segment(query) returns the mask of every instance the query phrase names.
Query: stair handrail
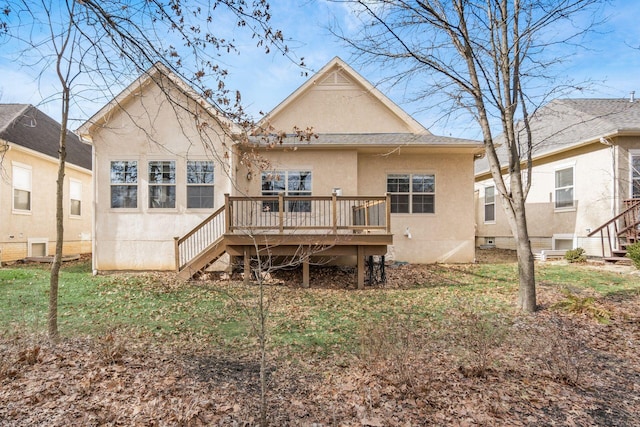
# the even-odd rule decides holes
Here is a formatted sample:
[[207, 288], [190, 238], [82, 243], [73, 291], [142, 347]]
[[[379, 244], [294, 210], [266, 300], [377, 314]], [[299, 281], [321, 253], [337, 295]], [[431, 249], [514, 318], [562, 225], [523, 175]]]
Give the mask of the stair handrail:
[[605, 256], [604, 230], [607, 229], [607, 240], [610, 253], [613, 253], [613, 248], [611, 244], [611, 235], [610, 228], [613, 224], [615, 238], [619, 245], [620, 235], [631, 228], [637, 226], [640, 222], [637, 217], [634, 224], [625, 224], [625, 228], [622, 230], [618, 230], [617, 222], [620, 218], [628, 216], [630, 212], [640, 208], [640, 199], [632, 199], [628, 200], [625, 200], [625, 204], [628, 204], [627, 208], [611, 219], [586, 235], [587, 237], [591, 237], [600, 232], [603, 259]]
[[640, 207], [640, 199], [633, 203], [626, 209], [608, 221], [604, 224], [587, 234], [587, 237], [591, 237], [595, 235], [595, 234], [616, 221], [625, 215], [632, 210], [636, 208]]
[[[228, 224], [225, 218], [226, 205], [223, 205], [208, 217], [182, 237], [175, 237], [175, 261], [176, 271], [180, 271], [183, 267], [203, 250], [216, 241], [226, 233], [228, 228]], [[191, 239], [211, 224], [221, 220], [223, 221], [222, 227], [213, 227], [212, 233], [209, 233], [208, 238], [203, 240], [195, 247], [190, 249], [191, 255], [189, 259], [185, 258], [185, 252], [180, 249]]]

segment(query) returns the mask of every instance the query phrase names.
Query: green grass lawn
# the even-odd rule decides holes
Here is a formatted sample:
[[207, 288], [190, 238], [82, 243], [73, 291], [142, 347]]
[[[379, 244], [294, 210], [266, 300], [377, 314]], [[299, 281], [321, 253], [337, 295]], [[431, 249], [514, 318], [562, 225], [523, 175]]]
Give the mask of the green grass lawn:
[[[359, 345], [360, 338], [375, 325], [393, 322], [417, 326], [451, 321], [467, 313], [514, 314], [517, 289], [517, 266], [513, 264], [480, 264], [453, 266], [440, 265], [430, 266], [428, 279], [399, 288], [376, 287], [360, 291], [350, 289], [305, 289], [284, 285], [268, 285], [265, 292], [268, 309], [270, 345], [295, 353], [299, 352], [321, 354], [352, 351]], [[255, 336], [251, 330], [257, 318], [258, 289], [256, 285], [245, 286], [238, 282], [210, 282], [176, 283], [171, 274], [116, 274], [108, 276], [92, 276], [89, 263], [77, 263], [63, 267], [60, 279], [59, 302], [59, 330], [64, 337], [87, 336], [99, 337], [114, 332], [133, 338], [137, 337], [177, 345], [192, 343], [201, 346], [215, 345], [241, 349], [254, 344]], [[45, 333], [49, 280], [48, 265], [22, 265], [0, 268], [0, 333]], [[640, 280], [637, 275], [621, 274], [570, 265], [540, 265], [537, 270], [539, 286], [568, 290], [574, 293], [587, 292], [598, 299], [613, 295], [638, 292]]]

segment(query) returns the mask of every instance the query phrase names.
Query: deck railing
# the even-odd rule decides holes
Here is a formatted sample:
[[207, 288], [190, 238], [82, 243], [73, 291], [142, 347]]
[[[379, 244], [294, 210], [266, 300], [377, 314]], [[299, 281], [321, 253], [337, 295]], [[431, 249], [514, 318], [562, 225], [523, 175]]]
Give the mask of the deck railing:
[[390, 202], [387, 196], [319, 196], [287, 196], [281, 194], [276, 196], [242, 197], [228, 195], [226, 205], [228, 212], [229, 232], [249, 231], [253, 232], [302, 233], [336, 233], [365, 231], [370, 232], [390, 232]]
[[175, 237], [175, 248], [176, 266], [178, 271], [182, 269], [188, 262], [192, 260], [212, 244], [219, 240], [227, 230], [225, 218], [225, 207], [223, 206], [203, 221], [183, 237], [179, 238]]
[[225, 194], [225, 204], [183, 237], [175, 239], [175, 249], [176, 267], [179, 271], [202, 252], [220, 240], [226, 233], [276, 233], [280, 234], [355, 233], [359, 232], [376, 233], [390, 233], [390, 196], [338, 196], [334, 194], [330, 196], [286, 196], [282, 194], [275, 196], [244, 197]]

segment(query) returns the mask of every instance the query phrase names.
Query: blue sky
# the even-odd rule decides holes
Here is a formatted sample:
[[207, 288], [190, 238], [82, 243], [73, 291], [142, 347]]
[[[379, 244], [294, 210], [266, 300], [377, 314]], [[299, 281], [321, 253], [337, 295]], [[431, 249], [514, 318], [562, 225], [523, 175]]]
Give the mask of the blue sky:
[[[624, 98], [629, 96], [630, 91], [636, 91], [636, 96], [640, 97], [640, 24], [640, 7], [635, 0], [615, 0], [603, 10], [608, 19], [599, 32], [583, 42], [591, 49], [578, 55], [571, 56], [565, 64], [566, 74], [578, 80], [594, 80], [590, 90], [568, 94], [574, 97]], [[336, 55], [351, 64], [352, 54], [330, 35], [327, 26], [336, 23], [348, 31], [355, 29], [353, 20], [344, 4], [320, 0], [272, 0], [273, 26], [282, 29], [290, 40], [288, 44], [298, 57], [303, 57], [311, 72], [318, 70]], [[230, 74], [227, 83], [228, 87], [240, 90], [248, 111], [257, 116], [260, 111], [268, 112], [307, 80], [301, 74], [301, 69], [278, 53], [266, 55], [250, 39], [240, 36], [238, 40], [241, 53], [223, 58]], [[39, 70], [22, 67], [14, 61], [8, 46], [0, 46], [0, 103], [29, 103], [37, 105], [54, 118], [59, 119], [57, 102], [42, 102], [55, 92], [54, 75], [45, 73], [38, 82]], [[435, 134], [477, 138], [479, 134], [472, 128], [457, 127], [437, 119], [440, 115], [424, 109], [424, 105], [408, 102], [404, 91], [381, 84], [378, 88]], [[353, 67], [375, 85], [390, 71], [360, 64]], [[82, 110], [74, 112], [75, 126], [102, 106], [102, 102], [92, 104], [86, 101]]]

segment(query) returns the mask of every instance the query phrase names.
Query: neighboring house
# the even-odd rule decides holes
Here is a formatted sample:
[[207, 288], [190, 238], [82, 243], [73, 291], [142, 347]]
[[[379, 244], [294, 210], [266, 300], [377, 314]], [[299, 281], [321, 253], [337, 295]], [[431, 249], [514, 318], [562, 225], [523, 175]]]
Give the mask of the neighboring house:
[[[222, 125], [215, 111], [184, 87], [184, 109], [174, 109], [155, 83], [147, 84], [149, 77], [142, 77], [80, 129], [93, 140], [96, 170], [96, 219], [94, 261], [96, 270], [180, 269], [188, 278], [223, 253], [245, 257], [257, 250], [289, 256], [304, 247], [304, 255], [348, 256], [361, 266], [364, 256], [385, 255], [399, 261], [418, 263], [471, 261], [475, 258], [473, 160], [483, 150], [480, 142], [433, 135], [340, 59], [336, 57], [262, 119], [249, 138], [227, 124]], [[215, 172], [209, 191], [213, 192], [214, 206], [189, 207], [189, 161], [211, 161]], [[158, 184], [172, 187], [171, 205], [153, 205]], [[215, 129], [214, 122], [221, 129], [205, 146], [198, 140], [203, 136], [194, 130]], [[196, 109], [198, 118], [206, 114], [209, 125], [203, 128], [192, 121]], [[118, 197], [135, 193], [137, 204], [121, 203]], [[168, 170], [163, 180], [156, 180], [155, 165]], [[202, 225], [191, 229], [215, 211]], [[127, 175], [125, 167], [136, 169]]]
[[[24, 104], [0, 104], [0, 261], [12, 261], [30, 257], [42, 257], [54, 254], [56, 239], [56, 184], [58, 169], [58, 151], [61, 125], [33, 106]], [[83, 143], [70, 131], [67, 136], [67, 153], [64, 186], [64, 232], [63, 255], [91, 253], [92, 195], [91, 147]]]
[[[615, 250], [622, 249], [627, 231], [635, 230], [637, 223], [637, 208], [635, 200], [640, 198], [640, 105], [633, 97], [629, 99], [557, 99], [543, 107], [532, 116], [531, 125], [534, 144], [531, 185], [526, 204], [529, 234], [534, 252], [554, 250], [560, 251], [580, 247], [586, 250], [588, 255], [601, 256], [622, 255]], [[515, 243], [508, 226], [486, 159], [481, 159], [476, 162], [477, 224], [477, 244], [515, 249]], [[620, 233], [620, 241], [615, 235]]]

